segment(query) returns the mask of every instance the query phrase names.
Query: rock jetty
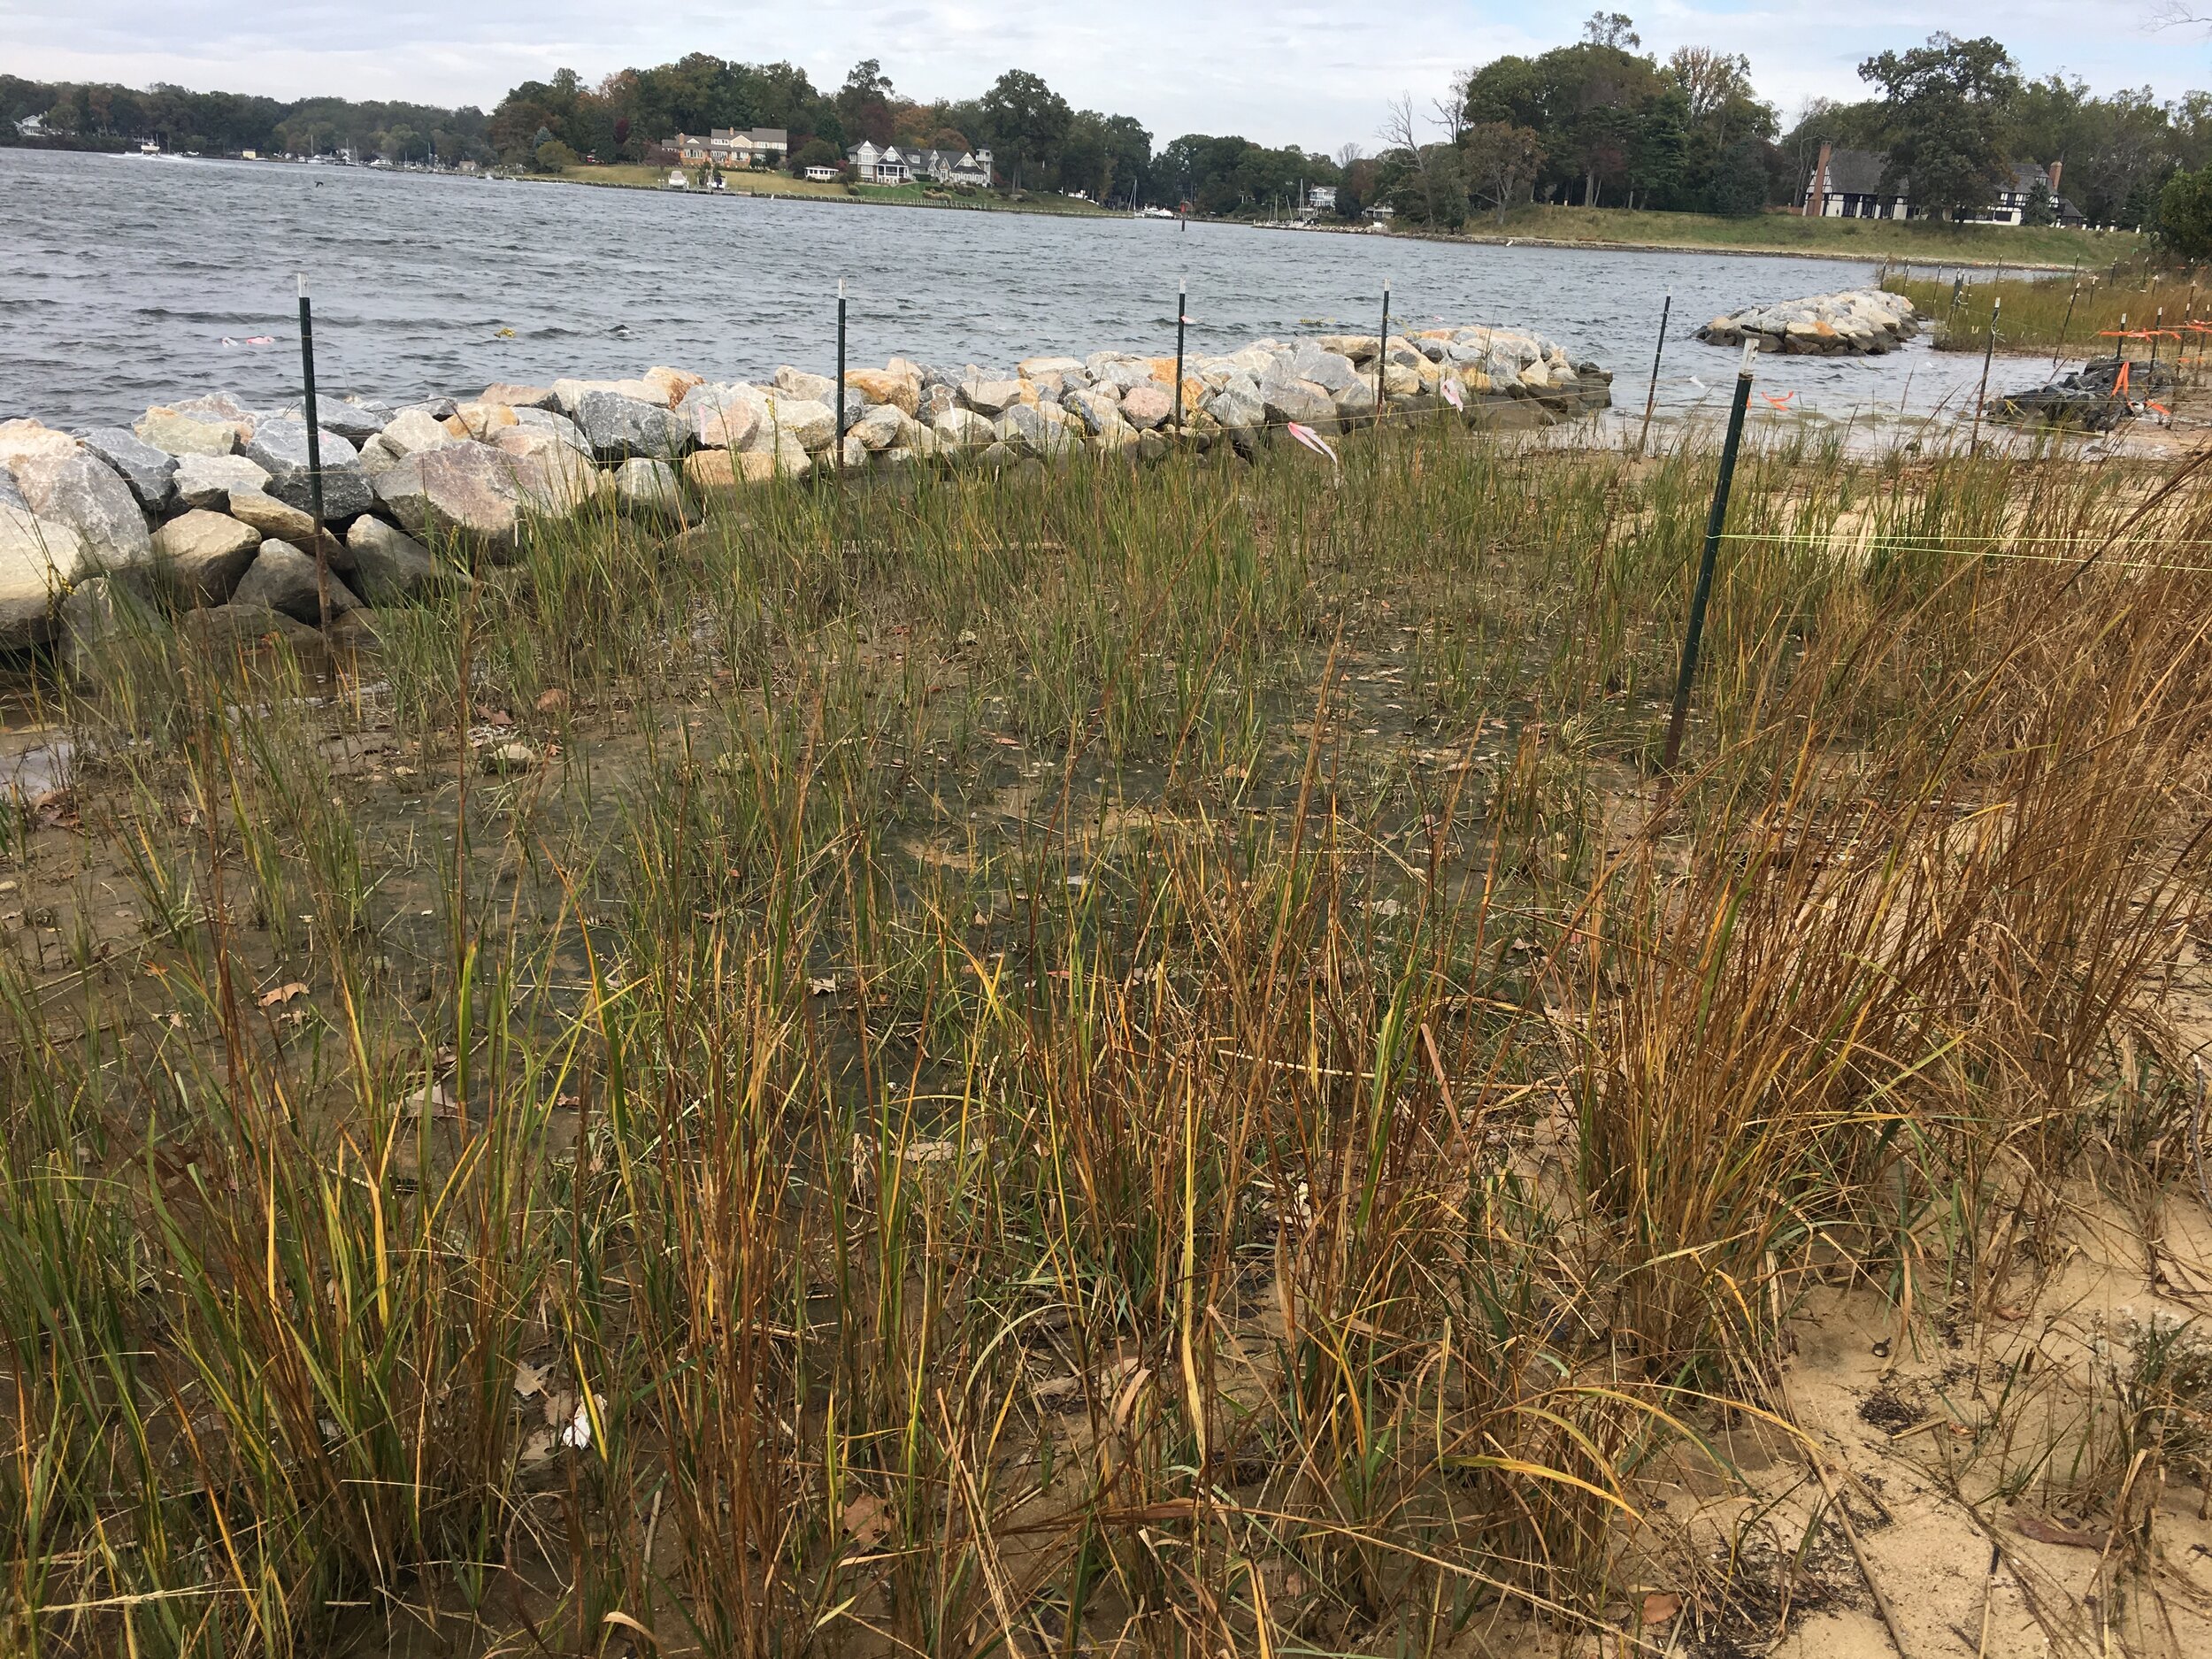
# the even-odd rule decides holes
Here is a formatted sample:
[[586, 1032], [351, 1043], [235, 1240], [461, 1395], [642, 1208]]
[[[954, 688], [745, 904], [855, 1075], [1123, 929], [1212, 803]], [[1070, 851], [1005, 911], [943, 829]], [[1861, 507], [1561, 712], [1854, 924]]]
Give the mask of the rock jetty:
[[1698, 329], [1694, 337], [1716, 346], [1734, 347], [1754, 338], [1763, 352], [1832, 356], [1884, 355], [1916, 334], [1919, 326], [1912, 302], [1903, 296], [1876, 289], [1859, 289], [1805, 298], [1717, 317]]
[[[396, 409], [354, 396], [319, 400], [322, 526], [334, 629], [353, 611], [416, 600], [441, 583], [466, 581], [470, 565], [511, 558], [533, 524], [594, 511], [680, 524], [731, 491], [840, 470], [838, 388], [829, 377], [787, 365], [767, 381], [716, 383], [687, 371], [657, 366], [631, 380], [492, 385], [472, 398], [436, 397]], [[1153, 459], [1178, 442], [1202, 450], [1226, 443], [1246, 457], [1294, 421], [1326, 437], [1389, 418], [1442, 411], [1479, 426], [1516, 431], [1553, 425], [1610, 405], [1610, 373], [1538, 334], [1500, 327], [1257, 342], [1229, 354], [1188, 356], [1179, 388], [1173, 358], [1119, 353], [1028, 357], [1009, 369], [936, 367], [902, 358], [846, 375], [841, 468], [850, 473], [934, 465], [1037, 465], [1083, 454]], [[321, 619], [306, 425], [300, 407], [260, 411], [216, 392], [150, 408], [130, 426], [63, 432], [27, 419], [0, 423], [0, 650], [60, 640], [66, 648], [115, 625], [120, 594], [163, 626], [167, 618], [216, 640], [304, 630]]]

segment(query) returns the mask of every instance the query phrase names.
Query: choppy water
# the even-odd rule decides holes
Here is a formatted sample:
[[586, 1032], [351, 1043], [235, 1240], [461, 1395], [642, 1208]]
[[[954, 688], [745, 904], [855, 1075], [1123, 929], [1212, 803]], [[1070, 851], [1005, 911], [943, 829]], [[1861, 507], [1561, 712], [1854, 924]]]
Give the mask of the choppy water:
[[[149, 403], [221, 388], [263, 407], [297, 396], [296, 271], [311, 275], [320, 385], [396, 400], [476, 391], [489, 381], [630, 374], [664, 362], [721, 379], [764, 375], [787, 361], [826, 371], [833, 363], [835, 282], [849, 280], [849, 359], [857, 365], [900, 354], [927, 361], [1005, 365], [1032, 351], [1172, 350], [1176, 278], [1188, 277], [1193, 351], [1329, 327], [1372, 331], [1387, 277], [1395, 326], [1440, 319], [1532, 326], [1616, 370], [1617, 402], [1640, 410], [1663, 293], [1675, 296], [1661, 407], [1678, 411], [1722, 399], [1734, 355], [1690, 341], [1689, 330], [1715, 313], [1868, 281], [1870, 266], [1827, 260], [1436, 243], [1385, 236], [1295, 234], [1233, 226], [849, 205], [526, 184], [268, 164], [151, 160], [0, 149], [0, 413], [78, 425], [130, 419]], [[1763, 358], [1759, 383], [1791, 411], [1923, 411], [1970, 398], [1979, 364], [1916, 346], [1882, 359]]]

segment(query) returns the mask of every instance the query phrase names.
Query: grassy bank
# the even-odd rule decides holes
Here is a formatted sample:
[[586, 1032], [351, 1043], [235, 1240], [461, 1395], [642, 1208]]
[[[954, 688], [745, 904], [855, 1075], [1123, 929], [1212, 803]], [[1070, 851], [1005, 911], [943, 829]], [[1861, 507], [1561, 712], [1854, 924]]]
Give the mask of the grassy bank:
[[[1913, 1617], [1976, 1618], [1988, 1548], [1974, 1519], [2025, 1502], [2105, 1550], [1999, 1540], [2049, 1627], [2186, 1652], [2207, 1626], [2157, 1576], [2187, 1556], [2212, 1381], [2142, 1277], [2193, 1273], [2188, 1042], [2212, 720], [2211, 578], [2142, 549], [2208, 534], [2202, 493], [2112, 465], [1763, 453], [1746, 462], [1679, 782], [1652, 775], [1713, 461], [1517, 447], [1439, 426], [1347, 442], [1341, 472], [1300, 449], [822, 491], [768, 485], [685, 533], [604, 517], [534, 534], [518, 560], [422, 609], [379, 612], [381, 649], [360, 659], [208, 657], [157, 633], [109, 650], [90, 686], [24, 693], [78, 748], [65, 784], [26, 786], [0, 820], [0, 1632], [12, 1651], [71, 1654], [1485, 1654], [1609, 1631], [1662, 1653], [1759, 1652], [1808, 1619], [1871, 1618], [1850, 1517], [1886, 1571], [1878, 1483], [1956, 1525], [1971, 1571], [1888, 1589]], [[2056, 1359], [2087, 1175], [2136, 1320]], [[2001, 1650], [2039, 1628], [2005, 1599]]]
[[[794, 178], [787, 173], [764, 170], [726, 173], [726, 194], [990, 211], [1040, 212], [1073, 216], [1096, 216], [1107, 211], [1096, 204], [1053, 195], [944, 188], [923, 184], [848, 187], [841, 182], [822, 182]], [[555, 174], [526, 175], [536, 180], [630, 188], [666, 189], [670, 168], [627, 165], [579, 165]]]
[[2200, 354], [2204, 339], [2185, 323], [2208, 320], [2212, 296], [2186, 273], [2131, 269], [2114, 280], [2104, 273], [1975, 280], [1958, 291], [1951, 281], [1886, 278], [1885, 287], [1909, 296], [1923, 313], [1935, 319], [1933, 342], [1938, 349], [1983, 350], [1994, 317], [1999, 351], [2051, 353], [2079, 357], [2125, 354], [2143, 358], [2152, 355], [2152, 340], [2137, 336], [2155, 332], [2158, 357]]
[[2134, 234], [2030, 227], [1956, 226], [1938, 222], [1811, 219], [1774, 211], [1747, 219], [1532, 204], [1513, 211], [1502, 228], [1490, 215], [1469, 222], [1466, 234], [1479, 240], [1517, 239], [1748, 252], [1799, 254], [1856, 259], [2065, 267], [2105, 266], [2139, 253], [2144, 240]]

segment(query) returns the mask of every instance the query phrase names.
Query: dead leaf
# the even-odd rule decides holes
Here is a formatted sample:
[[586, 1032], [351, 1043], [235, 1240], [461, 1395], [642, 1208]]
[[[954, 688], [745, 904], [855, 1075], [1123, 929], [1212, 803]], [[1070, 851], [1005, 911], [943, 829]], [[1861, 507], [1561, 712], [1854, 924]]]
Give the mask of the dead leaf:
[[1647, 1627], [1661, 1625], [1673, 1619], [1681, 1611], [1682, 1599], [1678, 1594], [1653, 1591], [1643, 1597], [1641, 1610], [1641, 1622]]
[[2057, 1521], [2031, 1513], [2015, 1512], [2014, 1525], [2023, 1535], [2039, 1542], [2062, 1547], [2101, 1550], [2106, 1547], [2108, 1538], [2073, 1528]]
[[823, 977], [809, 977], [808, 988], [810, 995], [834, 995], [838, 988], [838, 980], [833, 976]]
[[288, 982], [261, 995], [257, 1000], [258, 1007], [265, 1009], [288, 1002], [298, 996], [308, 995], [310, 988], [304, 982]]
[[536, 711], [541, 714], [549, 714], [557, 712], [567, 707], [568, 695], [564, 688], [553, 687], [541, 692], [534, 705]]
[[511, 727], [515, 724], [512, 716], [504, 710], [495, 709], [484, 712], [481, 717], [484, 725], [503, 729]]
[[881, 1545], [890, 1535], [891, 1523], [887, 1506], [882, 1499], [872, 1494], [864, 1493], [849, 1503], [844, 1509], [842, 1522], [845, 1532], [864, 1548], [872, 1549]]
[[523, 1400], [528, 1400], [542, 1393], [550, 1368], [534, 1366], [526, 1362], [518, 1362], [513, 1386], [515, 1394]]
[[518, 1462], [521, 1469], [529, 1470], [541, 1466], [551, 1458], [555, 1446], [555, 1437], [550, 1430], [540, 1429], [528, 1435], [520, 1448]]

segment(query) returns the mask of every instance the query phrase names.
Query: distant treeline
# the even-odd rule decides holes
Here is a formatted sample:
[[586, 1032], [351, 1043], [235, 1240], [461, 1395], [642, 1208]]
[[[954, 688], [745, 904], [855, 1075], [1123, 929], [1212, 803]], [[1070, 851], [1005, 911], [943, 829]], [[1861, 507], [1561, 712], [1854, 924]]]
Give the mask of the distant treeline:
[[288, 102], [243, 94], [194, 91], [164, 83], [142, 89], [94, 83], [43, 83], [0, 73], [0, 144], [18, 142], [18, 123], [35, 116], [45, 131], [44, 141], [79, 148], [119, 150], [152, 140], [173, 150], [231, 155], [249, 149], [265, 153], [309, 155], [350, 150], [360, 159], [424, 160], [434, 153], [442, 161], [493, 160], [485, 113], [472, 106], [456, 109], [406, 103], [315, 97]]
[[1970, 210], [2008, 183], [2013, 165], [2064, 163], [2061, 194], [2093, 223], [2156, 227], [2162, 187], [2178, 173], [2212, 164], [2212, 94], [2162, 103], [2147, 88], [2097, 96], [2079, 80], [2026, 81], [2001, 42], [1936, 35], [1923, 46], [1869, 59], [1859, 71], [1875, 96], [1850, 104], [1815, 100], [1786, 132], [1776, 106], [1758, 96], [1747, 58], [1699, 46], [1678, 49], [1663, 61], [1644, 51], [1629, 17], [1594, 13], [1577, 42], [1533, 56], [1506, 56], [1467, 70], [1425, 107], [1407, 99], [1386, 110], [1373, 155], [1355, 142], [1328, 153], [1189, 133], [1155, 149], [1153, 134], [1132, 116], [1076, 108], [1034, 73], [1010, 69], [976, 97], [923, 100], [901, 96], [875, 59], [863, 60], [832, 90], [791, 63], [750, 64], [700, 52], [656, 67], [625, 69], [590, 85], [572, 69], [513, 88], [492, 111], [322, 98], [288, 103], [230, 94], [34, 82], [0, 75], [0, 142], [24, 116], [38, 115], [48, 141], [111, 148], [152, 137], [172, 149], [318, 153], [349, 148], [358, 157], [465, 159], [552, 172], [582, 161], [657, 161], [677, 134], [770, 126], [789, 131], [788, 166], [840, 165], [860, 141], [959, 150], [988, 146], [1001, 187], [1083, 193], [1103, 203], [1182, 206], [1215, 216], [1286, 211], [1313, 185], [1334, 186], [1334, 211], [1348, 219], [1382, 204], [1412, 222], [1449, 227], [1533, 202], [1747, 215], [1799, 199], [1823, 142], [1882, 152], [1920, 209]]

